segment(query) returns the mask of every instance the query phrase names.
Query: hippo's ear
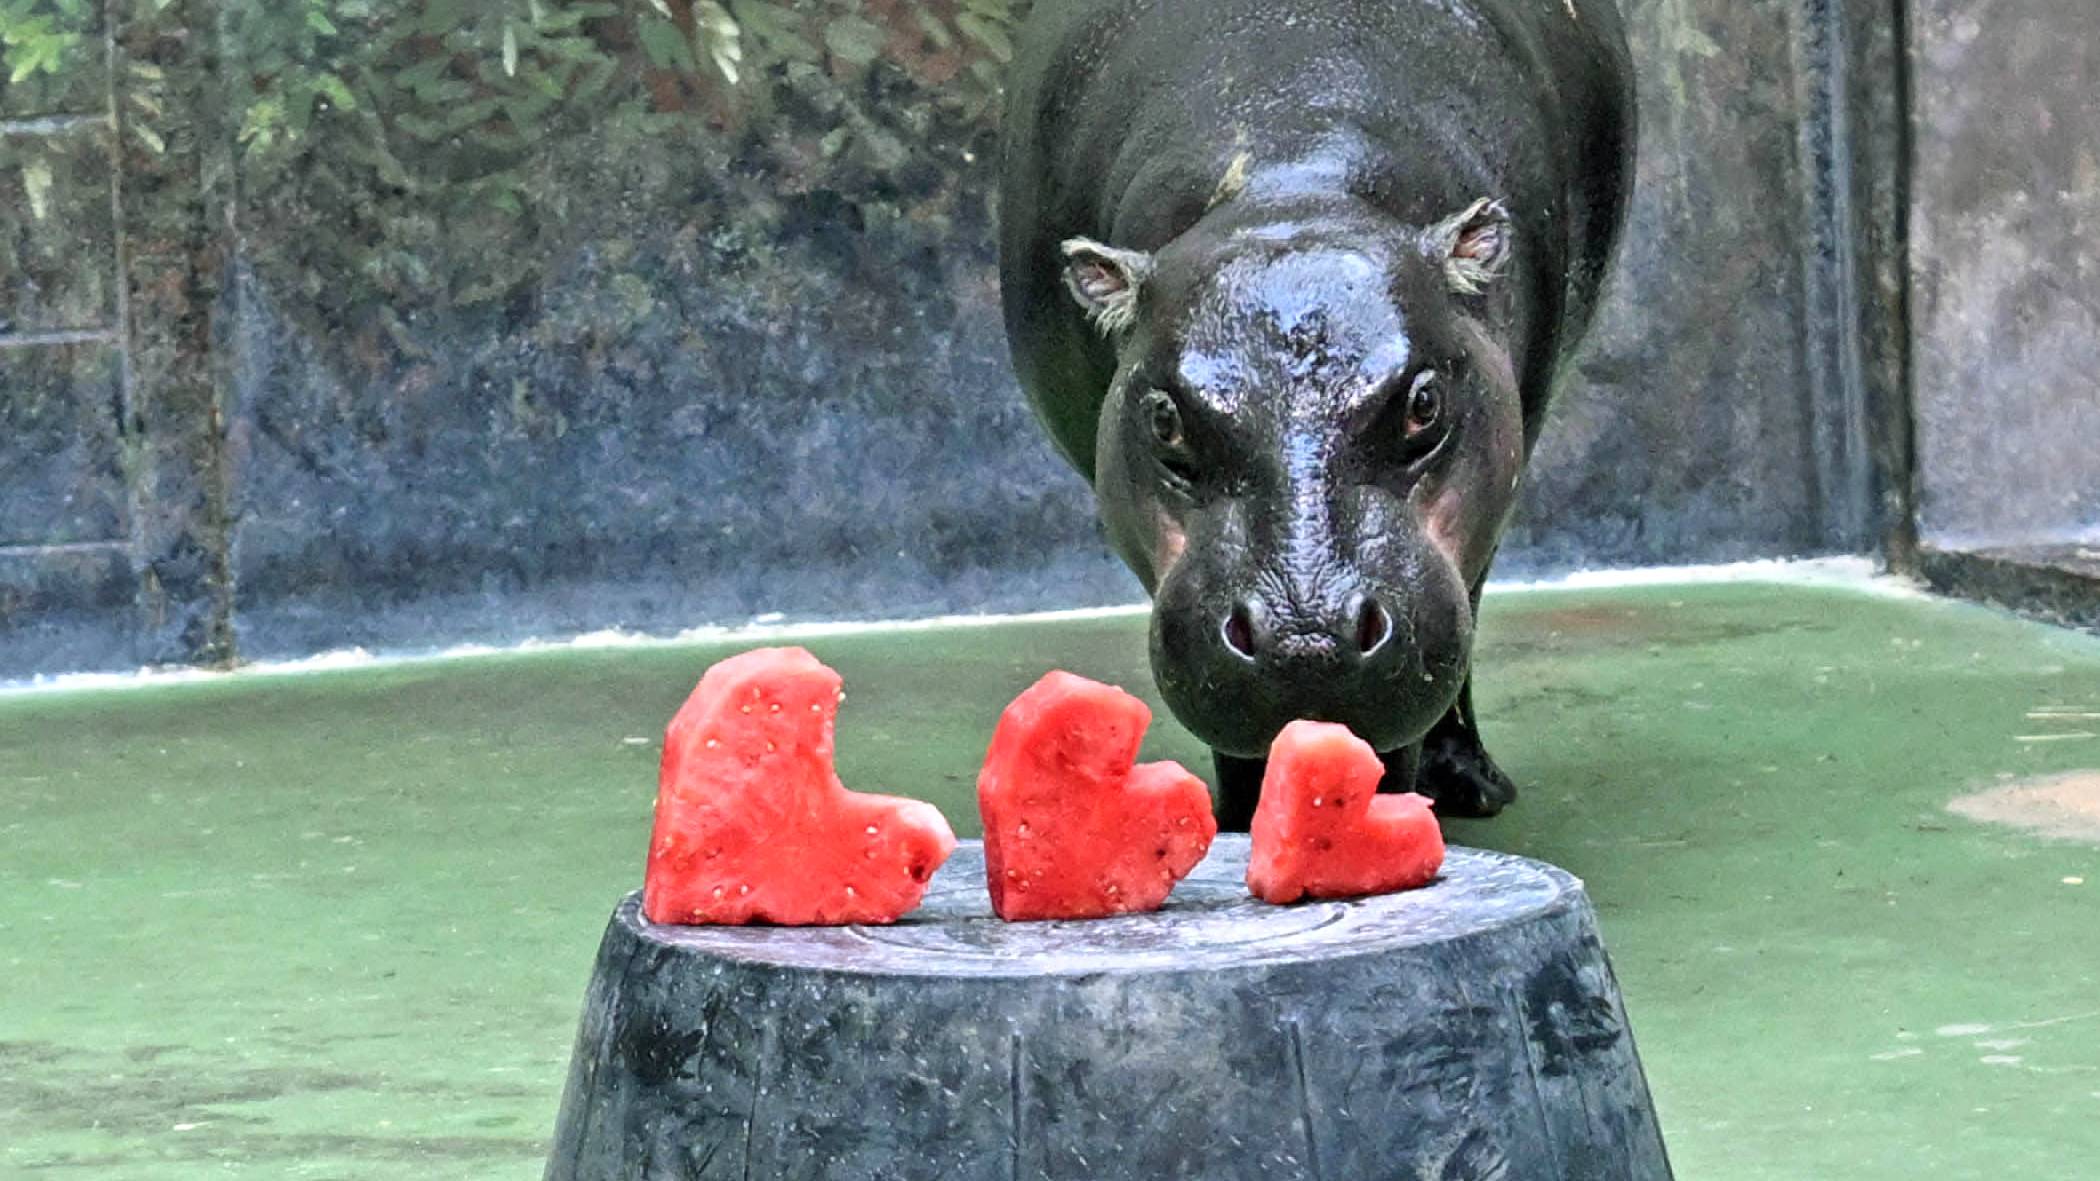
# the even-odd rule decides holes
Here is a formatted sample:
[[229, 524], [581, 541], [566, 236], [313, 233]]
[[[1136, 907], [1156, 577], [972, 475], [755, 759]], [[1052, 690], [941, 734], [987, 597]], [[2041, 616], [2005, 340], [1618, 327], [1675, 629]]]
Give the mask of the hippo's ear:
[[1124, 331], [1135, 323], [1138, 292], [1152, 270], [1153, 260], [1147, 253], [1117, 249], [1086, 238], [1071, 238], [1061, 245], [1065, 259], [1064, 280], [1069, 291], [1103, 332], [1112, 334]]
[[1424, 237], [1432, 258], [1442, 264], [1450, 290], [1463, 295], [1478, 295], [1497, 279], [1512, 255], [1512, 224], [1507, 210], [1498, 199], [1483, 198], [1459, 213], [1432, 227]]

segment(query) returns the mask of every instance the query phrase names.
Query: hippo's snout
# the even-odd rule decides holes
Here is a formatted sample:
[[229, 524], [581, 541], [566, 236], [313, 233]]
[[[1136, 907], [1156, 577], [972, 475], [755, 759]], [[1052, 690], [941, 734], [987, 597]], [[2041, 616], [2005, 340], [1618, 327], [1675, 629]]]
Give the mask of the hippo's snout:
[[1394, 577], [1331, 575], [1314, 588], [1231, 570], [1227, 550], [1215, 550], [1183, 563], [1157, 590], [1151, 640], [1154, 677], [1174, 715], [1212, 748], [1241, 757], [1260, 757], [1286, 723], [1302, 718], [1344, 723], [1382, 752], [1411, 745], [1449, 709], [1463, 683], [1472, 623], [1463, 587], [1425, 563]]
[[1284, 626], [1276, 613], [1260, 596], [1248, 595], [1231, 604], [1220, 626], [1221, 640], [1232, 654], [1256, 666], [1324, 658], [1345, 669], [1371, 661], [1386, 651], [1393, 636], [1393, 616], [1374, 594], [1359, 592], [1349, 595], [1340, 608], [1294, 626]]

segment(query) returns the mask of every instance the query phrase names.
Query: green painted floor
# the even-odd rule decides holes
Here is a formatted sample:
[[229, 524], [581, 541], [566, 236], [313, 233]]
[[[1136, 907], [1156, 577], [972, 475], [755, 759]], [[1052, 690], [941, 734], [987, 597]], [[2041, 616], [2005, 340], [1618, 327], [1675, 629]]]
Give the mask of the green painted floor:
[[[312, 675], [0, 699], [0, 1176], [98, 1178], [532, 1178], [553, 1117], [585, 977], [607, 909], [640, 879], [659, 729], [719, 646], [501, 656]], [[2043, 706], [2100, 712], [2100, 641], [1949, 604], [1794, 586], [1711, 585], [1492, 597], [1478, 662], [1489, 743], [1529, 791], [1502, 821], [1454, 824], [1454, 839], [1552, 859], [1586, 877], [1603, 919], [1679, 1174], [1685, 1181], [2078, 1180], [2100, 1177], [2100, 849], [1988, 828], [1945, 812], [1949, 798], [2003, 779], [2100, 766], [2100, 722], [2027, 715]], [[1053, 664], [1149, 692], [1138, 618], [811, 640], [849, 681], [839, 758], [848, 785], [930, 797], [969, 835], [975, 763], [1002, 703]], [[1163, 722], [1150, 748], [1208, 771], [1190, 738]]]

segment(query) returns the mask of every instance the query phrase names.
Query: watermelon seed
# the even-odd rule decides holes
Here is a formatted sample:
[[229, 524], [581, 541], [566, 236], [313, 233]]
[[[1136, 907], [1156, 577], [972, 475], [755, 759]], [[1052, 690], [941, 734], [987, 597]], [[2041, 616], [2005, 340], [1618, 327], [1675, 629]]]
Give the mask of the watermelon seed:
[[878, 832], [878, 827], [875, 825], [870, 825], [866, 827], [865, 831], [867, 835], [876, 835]]
[[747, 895], [750, 891], [750, 886], [747, 884], [743, 884], [739, 886], [738, 895]]
[[1184, 816], [1177, 819], [1177, 824], [1184, 827], [1188, 825], [1190, 821], [1188, 817]]
[[816, 713], [821, 713], [821, 703], [817, 703], [813, 702], [811, 705], [811, 712]]
[[769, 712], [774, 713], [779, 713], [782, 707], [780, 703], [776, 702], [770, 705]]
[[751, 705], [747, 704], [739, 708], [742, 714], [750, 714], [752, 711]]
[[1110, 884], [1106, 889], [1106, 893], [1110, 896], [1117, 896], [1120, 892], [1120, 887], [1115, 884]]
[[713, 749], [718, 747], [719, 743], [718, 739], [712, 738], [706, 739], [705, 746], [709, 749]]
[[1316, 808], [1322, 806], [1323, 802], [1322, 797], [1316, 796], [1311, 799], [1311, 806]]
[[1017, 835], [1024, 838], [1030, 835], [1030, 826], [1025, 822], [1018, 824]]
[[712, 891], [712, 896], [718, 899], [724, 896], [725, 888], [721, 886], [715, 886]]
[[1010, 879], [1017, 879], [1019, 875], [1018, 871], [1014, 869], [1008, 869], [1006, 872], [1006, 876]]
[[772, 752], [776, 750], [776, 744], [772, 741], [769, 740], [766, 744], [766, 749], [768, 752]]
[[845, 893], [849, 898], [857, 896], [857, 891], [855, 887], [849, 884], [850, 885], [845, 886]]

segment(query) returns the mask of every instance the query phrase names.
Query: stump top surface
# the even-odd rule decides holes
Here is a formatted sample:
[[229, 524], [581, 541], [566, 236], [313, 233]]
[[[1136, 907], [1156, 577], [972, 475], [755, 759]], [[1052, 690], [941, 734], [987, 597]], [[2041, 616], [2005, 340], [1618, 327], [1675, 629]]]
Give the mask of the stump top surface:
[[640, 940], [701, 958], [843, 973], [982, 977], [1204, 971], [1376, 953], [1410, 945], [1441, 943], [1530, 921], [1559, 911], [1583, 896], [1578, 879], [1554, 866], [1507, 854], [1452, 846], [1439, 879], [1422, 889], [1371, 898], [1274, 906], [1250, 898], [1243, 883], [1250, 845], [1244, 835], [1220, 835], [1207, 855], [1158, 912], [1079, 921], [1005, 923], [990, 910], [981, 841], [963, 841], [933, 879], [921, 908], [894, 925], [831, 927], [661, 926], [641, 917], [638, 892], [622, 902], [615, 919]]

